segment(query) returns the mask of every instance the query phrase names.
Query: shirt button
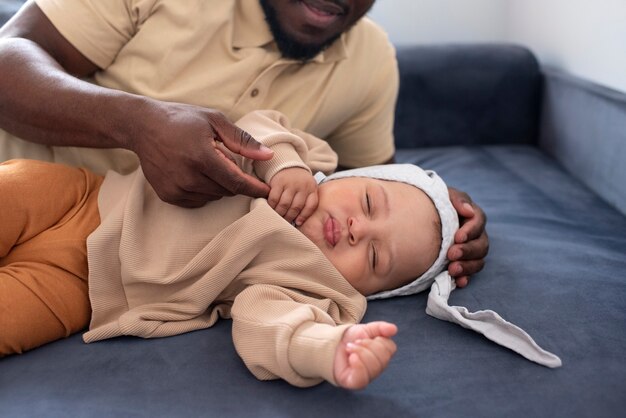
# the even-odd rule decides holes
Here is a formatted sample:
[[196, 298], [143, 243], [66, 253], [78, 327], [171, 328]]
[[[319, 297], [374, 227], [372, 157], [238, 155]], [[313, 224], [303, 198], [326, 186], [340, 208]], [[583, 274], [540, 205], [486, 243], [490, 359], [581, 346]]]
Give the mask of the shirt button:
[[258, 88], [254, 88], [251, 92], [251, 94], [250, 92], [251, 97], [256, 97], [259, 93], [259, 92]]

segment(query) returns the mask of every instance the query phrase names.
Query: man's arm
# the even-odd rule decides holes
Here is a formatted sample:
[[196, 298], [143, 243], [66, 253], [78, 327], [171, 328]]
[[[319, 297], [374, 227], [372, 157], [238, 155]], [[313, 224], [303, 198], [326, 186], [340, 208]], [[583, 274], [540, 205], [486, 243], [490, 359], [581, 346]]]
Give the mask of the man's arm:
[[240, 193], [255, 196], [267, 196], [269, 187], [226, 161], [215, 151], [215, 142], [219, 141], [232, 151], [254, 159], [269, 159], [273, 154], [255, 141], [252, 137], [229, 122], [220, 112], [195, 106], [163, 102], [140, 96], [96, 86], [80, 79], [95, 73], [100, 69], [64, 38], [34, 2], [29, 2], [0, 32], [0, 128], [29, 141], [46, 145], [128, 149], [137, 153], [147, 178], [163, 200], [183, 206], [200, 206], [208, 201], [227, 195]]

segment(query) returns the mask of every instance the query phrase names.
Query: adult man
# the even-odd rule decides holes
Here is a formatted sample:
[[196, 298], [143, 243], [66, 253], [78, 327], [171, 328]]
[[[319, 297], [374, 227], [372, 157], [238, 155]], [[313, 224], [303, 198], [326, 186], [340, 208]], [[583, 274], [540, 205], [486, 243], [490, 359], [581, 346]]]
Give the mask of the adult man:
[[[393, 160], [392, 121], [398, 82], [394, 51], [383, 32], [367, 19], [361, 19], [375, 0], [109, 0], [38, 0], [29, 2], [0, 32], [0, 127], [27, 142], [5, 134], [0, 140], [0, 159], [25, 156], [85, 166], [100, 173], [111, 168], [125, 173], [140, 163], [147, 179], [164, 201], [194, 208], [221, 196], [241, 193], [253, 196], [267, 196], [268, 186], [238, 171], [226, 156], [228, 150], [256, 159], [271, 159], [271, 153], [230, 122], [255, 109], [276, 109], [286, 114], [294, 126], [328, 141], [339, 156], [340, 166], [352, 167], [382, 163]], [[468, 196], [452, 190], [455, 208], [469, 219], [459, 233], [458, 245], [451, 248], [451, 258], [462, 261], [450, 265], [451, 272], [462, 286], [466, 275], [480, 270], [487, 250], [483, 213], [477, 206], [462, 205]]]

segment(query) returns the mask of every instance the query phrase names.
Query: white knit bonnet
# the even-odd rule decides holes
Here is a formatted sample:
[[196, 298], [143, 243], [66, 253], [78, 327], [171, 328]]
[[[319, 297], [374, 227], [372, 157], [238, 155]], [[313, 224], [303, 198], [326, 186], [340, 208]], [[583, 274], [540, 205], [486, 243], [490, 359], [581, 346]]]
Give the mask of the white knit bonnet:
[[454, 241], [454, 235], [459, 226], [457, 214], [450, 201], [447, 186], [443, 181], [434, 171], [422, 169], [412, 164], [390, 164], [373, 166], [337, 172], [323, 179], [320, 183], [348, 177], [364, 177], [382, 180], [402, 182], [416, 187], [424, 192], [434, 204], [441, 222], [441, 231], [442, 241], [438, 256], [435, 261], [427, 271], [410, 283], [399, 288], [381, 292], [368, 296], [369, 300], [408, 295], [420, 292], [430, 287], [436, 276], [446, 269], [448, 263], [447, 252]]
[[426, 312], [436, 318], [452, 322], [480, 333], [489, 339], [518, 353], [532, 361], [551, 368], [560, 367], [562, 363], [559, 357], [542, 349], [525, 331], [502, 318], [494, 311], [484, 310], [471, 313], [464, 307], [447, 305], [451, 290], [455, 290], [455, 282], [447, 271], [447, 253], [454, 240], [454, 235], [459, 227], [458, 216], [450, 200], [447, 186], [434, 171], [422, 169], [412, 164], [388, 164], [341, 171], [326, 177], [321, 173], [316, 174], [316, 180], [320, 184], [328, 181], [350, 177], [361, 177], [400, 182], [412, 185], [423, 191], [433, 202], [440, 218], [442, 241], [437, 259], [427, 271], [410, 283], [398, 288], [368, 296], [368, 300], [379, 299], [414, 294], [431, 287]]

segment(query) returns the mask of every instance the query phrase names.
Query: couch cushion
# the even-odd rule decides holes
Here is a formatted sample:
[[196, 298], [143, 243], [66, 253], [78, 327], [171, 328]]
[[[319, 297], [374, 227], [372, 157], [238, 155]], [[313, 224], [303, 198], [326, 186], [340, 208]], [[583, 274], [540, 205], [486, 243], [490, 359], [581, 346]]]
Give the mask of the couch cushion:
[[548, 369], [528, 361], [470, 331], [425, 315], [426, 294], [370, 303], [366, 320], [388, 320], [399, 324], [398, 352], [387, 371], [366, 390], [353, 393], [324, 384], [305, 390], [290, 387], [286, 382], [258, 382], [246, 369], [232, 346], [229, 321], [220, 321], [215, 328], [160, 340], [122, 338], [85, 345], [78, 335], [19, 356], [0, 359], [0, 415], [13, 417], [118, 416], [205, 416], [306, 417], [331, 416], [525, 417], [532, 416], [602, 417], [619, 416], [626, 408], [622, 385], [626, 380], [623, 349], [626, 345], [626, 218], [560, 169], [553, 160], [531, 146], [454, 148], [401, 151], [397, 158], [437, 170], [449, 183], [467, 191], [488, 212], [491, 249], [485, 269], [473, 279], [468, 288], [453, 292], [450, 302], [475, 310], [489, 307], [530, 333], [540, 345], [562, 357], [563, 368]]
[[541, 75], [537, 61], [531, 52], [522, 47], [510, 45], [489, 45], [472, 45], [410, 46], [398, 48], [397, 55], [400, 72], [400, 86], [394, 131], [398, 148], [431, 146], [486, 144], [536, 144], [541, 86]]

